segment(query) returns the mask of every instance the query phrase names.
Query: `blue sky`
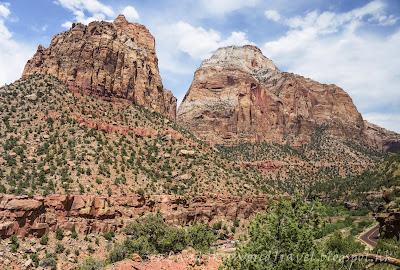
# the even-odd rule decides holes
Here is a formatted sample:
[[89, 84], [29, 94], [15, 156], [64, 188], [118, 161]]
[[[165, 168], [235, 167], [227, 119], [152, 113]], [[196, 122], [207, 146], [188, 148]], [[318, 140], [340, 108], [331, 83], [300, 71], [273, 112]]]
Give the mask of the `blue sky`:
[[189, 87], [196, 69], [204, 59], [210, 57], [215, 50], [223, 46], [253, 44], [259, 47], [281, 70], [296, 73], [323, 83], [336, 84], [348, 92], [365, 119], [400, 133], [400, 0], [375, 0], [371, 1], [351, 0], [306, 0], [302, 1], [290, 0], [273, 1], [267, 0], [188, 0], [184, 1], [172, 0], [38, 0], [0, 0], [0, 85], [10, 83], [19, 78], [26, 62], [35, 52], [39, 44], [48, 46], [54, 34], [67, 30], [73, 22], [81, 22], [86, 24], [94, 20], [103, 20], [112, 21], [118, 14], [123, 13], [129, 21], [144, 24], [156, 38], [156, 46], [161, 76], [165, 87], [171, 90], [180, 101]]

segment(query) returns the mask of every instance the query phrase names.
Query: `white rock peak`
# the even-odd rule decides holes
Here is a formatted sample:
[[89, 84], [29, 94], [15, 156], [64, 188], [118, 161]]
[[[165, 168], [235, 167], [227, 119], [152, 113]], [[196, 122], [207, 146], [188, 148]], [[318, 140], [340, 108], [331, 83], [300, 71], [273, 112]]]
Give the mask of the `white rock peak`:
[[240, 69], [250, 73], [256, 69], [269, 69], [278, 70], [273, 61], [264, 56], [259, 48], [251, 45], [246, 45], [242, 47], [235, 46], [231, 46], [220, 48], [208, 59], [204, 60], [199, 68], [218, 67]]

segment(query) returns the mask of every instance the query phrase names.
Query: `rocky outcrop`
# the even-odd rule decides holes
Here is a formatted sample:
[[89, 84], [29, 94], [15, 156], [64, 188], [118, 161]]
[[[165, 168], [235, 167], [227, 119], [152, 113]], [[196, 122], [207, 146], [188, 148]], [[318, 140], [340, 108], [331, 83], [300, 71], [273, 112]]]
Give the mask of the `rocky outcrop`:
[[26, 196], [0, 195], [0, 237], [5, 238], [13, 234], [41, 236], [48, 231], [54, 231], [59, 227], [68, 231], [74, 224], [78, 233], [84, 234], [95, 233], [103, 233], [111, 230], [118, 231], [124, 226], [128, 225], [147, 213], [160, 211], [168, 224], [174, 225], [203, 220], [209, 222], [218, 217], [231, 220], [248, 218], [258, 211], [264, 210], [269, 203], [270, 196], [240, 197], [228, 197], [216, 196], [212, 198], [200, 197], [187, 198], [162, 195], [146, 198], [134, 195], [118, 196], [72, 195], [51, 195], [44, 197], [39, 196], [31, 198]]
[[399, 242], [400, 238], [400, 213], [398, 212], [396, 213], [387, 213], [379, 215], [376, 219], [379, 223], [380, 227], [380, 231], [382, 235], [386, 238], [391, 238], [396, 237]]
[[245, 162], [239, 162], [240, 165], [244, 167], [250, 168], [254, 167], [263, 172], [280, 171], [278, 170], [289, 163], [283, 161], [267, 160], [265, 161]]
[[385, 204], [379, 206], [376, 210], [376, 220], [379, 222], [381, 235], [387, 238], [391, 238], [395, 237], [400, 241], [400, 209], [398, 203], [400, 200], [400, 186], [393, 186], [390, 188], [384, 188], [380, 193], [380, 197], [384, 200]]
[[258, 48], [251, 46], [240, 47], [232, 46], [219, 49], [211, 58], [204, 61], [195, 73], [193, 81], [177, 112], [177, 122], [196, 134], [200, 138], [214, 144], [228, 144], [250, 142], [258, 142], [266, 140], [298, 146], [308, 143], [318, 127], [323, 127], [333, 136], [345, 139], [364, 137], [364, 125], [362, 117], [353, 103], [349, 95], [342, 89], [334, 85], [325, 85], [304, 77], [278, 70], [272, 61], [265, 57]]
[[368, 136], [371, 144], [376, 146], [378, 149], [394, 153], [399, 153], [400, 151], [400, 135], [395, 132], [387, 130], [378, 126], [367, 121], [364, 121], [366, 129], [366, 133]]
[[71, 29], [60, 34], [54, 36], [49, 47], [45, 48], [40, 45], [33, 58], [28, 61], [24, 69], [22, 77], [24, 78], [32, 74], [42, 74], [49, 73], [68, 84], [71, 88], [108, 98], [112, 97], [126, 99], [162, 114], [174, 120], [176, 112], [176, 99], [170, 91], [164, 88], [159, 74], [158, 61], [155, 50], [155, 40], [146, 27], [137, 23], [129, 23], [123, 15], [119, 15], [113, 23], [94, 21], [87, 26], [79, 23], [73, 24]]

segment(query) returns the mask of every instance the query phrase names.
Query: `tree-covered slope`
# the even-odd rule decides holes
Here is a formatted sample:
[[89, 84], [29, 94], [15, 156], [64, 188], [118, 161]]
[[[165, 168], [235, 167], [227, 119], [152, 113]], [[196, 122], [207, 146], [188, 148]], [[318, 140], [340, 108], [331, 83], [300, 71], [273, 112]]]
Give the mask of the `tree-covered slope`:
[[136, 192], [148, 194], [179, 194], [183, 195], [196, 194], [253, 194], [271, 191], [262, 175], [244, 168], [224, 158], [188, 132], [161, 115], [123, 100], [98, 98], [70, 91], [62, 82], [49, 75], [31, 76], [0, 89], [0, 192], [16, 194], [80, 193], [89, 194], [127, 194]]

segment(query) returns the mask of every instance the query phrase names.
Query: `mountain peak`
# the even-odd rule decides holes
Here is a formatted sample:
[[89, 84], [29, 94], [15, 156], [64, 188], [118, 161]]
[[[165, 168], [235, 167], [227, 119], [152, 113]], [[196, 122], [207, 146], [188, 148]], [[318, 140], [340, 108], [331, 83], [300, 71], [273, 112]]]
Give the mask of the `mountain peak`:
[[33, 58], [28, 61], [24, 69], [23, 79], [32, 74], [50, 74], [65, 82], [73, 90], [96, 95], [110, 100], [115, 98], [128, 100], [135, 104], [142, 105], [175, 120], [176, 108], [176, 99], [169, 90], [164, 89], [158, 67], [158, 59], [155, 53], [155, 40], [146, 27], [136, 23], [129, 23], [123, 14], [114, 19], [114, 23], [95, 21], [86, 26], [82, 24], [73, 24], [71, 29], [60, 34], [54, 36], [49, 48], [39, 47]]
[[119, 26], [126, 24], [128, 24], [129, 23], [126, 18], [123, 14], [120, 14], [113, 22], [114, 25]]
[[219, 48], [210, 58], [203, 61], [200, 68], [215, 67], [217, 66], [225, 68], [237, 68], [241, 69], [246, 72], [250, 72], [256, 69], [270, 69], [277, 70], [274, 62], [263, 55], [261, 50], [257, 47], [252, 45], [246, 45], [244, 46], [231, 46]]
[[187, 128], [202, 139], [213, 144], [229, 144], [262, 142], [266, 140], [298, 147], [310, 142], [316, 130], [323, 126], [332, 137], [349, 138], [358, 138], [362, 137], [364, 126], [363, 119], [347, 93], [337, 86], [321, 84], [301, 76], [279, 71], [273, 61], [264, 56], [259, 48], [249, 45], [240, 47], [231, 46], [218, 49], [211, 57], [203, 62], [195, 74], [193, 82], [178, 110], [177, 115], [178, 123]]

